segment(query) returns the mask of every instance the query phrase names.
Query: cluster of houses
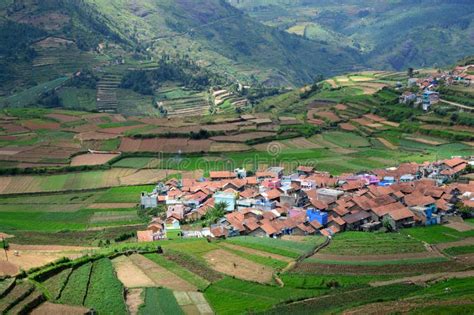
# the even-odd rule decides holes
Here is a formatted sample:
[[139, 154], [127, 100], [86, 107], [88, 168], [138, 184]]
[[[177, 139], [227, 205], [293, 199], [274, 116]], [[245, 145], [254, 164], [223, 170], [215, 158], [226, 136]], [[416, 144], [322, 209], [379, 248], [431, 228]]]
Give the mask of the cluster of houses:
[[[355, 174], [344, 174], [336, 177], [324, 172], [318, 172], [313, 167], [301, 166], [292, 174], [286, 176], [282, 167], [273, 167], [249, 177], [244, 169], [210, 172], [210, 178], [197, 180], [193, 179], [171, 180], [158, 184], [152, 193], [141, 193], [141, 205], [144, 209], [162, 206], [166, 207], [166, 215], [160, 218], [154, 218], [147, 230], [138, 232], [139, 241], [150, 241], [165, 238], [170, 231], [181, 231], [182, 235], [197, 236], [227, 237], [241, 235], [276, 237], [284, 235], [300, 235], [321, 234], [327, 236], [346, 230], [374, 231], [383, 227], [391, 230], [422, 225], [430, 225], [443, 223], [447, 215], [454, 213], [457, 206], [461, 204], [474, 210], [474, 181], [462, 183], [452, 181], [474, 165], [473, 161], [458, 157], [433, 163], [404, 163], [395, 168], [373, 170], [367, 173]], [[185, 223], [198, 222], [205, 217], [207, 212], [218, 203], [225, 204], [226, 214], [216, 223], [193, 232], [186, 229], [191, 225]], [[451, 179], [450, 185], [445, 183]]]
[[[448, 85], [460, 85], [458, 84], [469, 86], [474, 77], [471, 73], [474, 73], [474, 65], [469, 65], [465, 66], [459, 66], [448, 72], [438, 72], [440, 73], [430, 75], [424, 78], [412, 78], [408, 79], [408, 85], [409, 91], [405, 91], [399, 98], [399, 103], [418, 106], [422, 107], [424, 111], [430, 110], [431, 106], [438, 103], [440, 99], [440, 96], [436, 89], [440, 84]], [[417, 87], [420, 91], [419, 93], [413, 93], [413, 87]]]

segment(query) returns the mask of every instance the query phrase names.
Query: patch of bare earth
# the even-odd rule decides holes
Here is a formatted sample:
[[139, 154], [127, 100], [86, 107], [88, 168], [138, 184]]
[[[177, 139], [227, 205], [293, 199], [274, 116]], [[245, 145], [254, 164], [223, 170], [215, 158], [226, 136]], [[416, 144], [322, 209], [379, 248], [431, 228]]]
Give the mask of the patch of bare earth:
[[225, 274], [244, 280], [266, 283], [271, 281], [273, 272], [272, 268], [255, 263], [225, 250], [215, 250], [206, 254], [204, 257], [212, 269]]
[[445, 225], [448, 227], [454, 229], [460, 232], [464, 232], [473, 230], [474, 229], [474, 225], [469, 224], [464, 222], [451, 222]]
[[139, 314], [138, 313], [140, 307], [144, 302], [144, 300], [142, 296], [143, 289], [139, 288], [134, 288], [136, 289], [130, 289], [127, 291], [126, 298], [126, 303], [130, 314], [133, 315]]
[[129, 288], [146, 287], [152, 287], [157, 285], [140, 269], [140, 268], [136, 266], [132, 260], [128, 256], [123, 255], [116, 258], [112, 260], [113, 265], [117, 274], [118, 279], [123, 283], [125, 287]]
[[74, 306], [58, 304], [54, 304], [49, 302], [45, 302], [31, 312], [32, 315], [61, 315], [65, 314], [72, 315], [81, 315], [89, 313], [89, 309], [84, 307], [78, 306]]
[[173, 273], [158, 265], [152, 261], [145, 257], [141, 255], [131, 255], [130, 258], [136, 266], [140, 268], [156, 285], [168, 288], [172, 290], [183, 291], [197, 291], [196, 287], [182, 279]]
[[408, 137], [405, 139], [417, 142], [424, 144], [426, 144], [436, 146], [443, 144], [442, 142], [435, 141], [417, 137]]
[[187, 315], [207, 315], [214, 314], [210, 306], [204, 297], [203, 293], [197, 292], [188, 292], [177, 291], [173, 292], [178, 304]]
[[241, 246], [228, 243], [221, 243], [221, 245], [230, 249], [232, 249], [244, 252], [250, 254], [274, 259], [279, 260], [285, 262], [291, 262], [294, 260], [290, 258], [283, 256], [277, 254], [269, 253], [262, 251], [249, 248]]
[[437, 273], [406, 277], [393, 280], [383, 281], [378, 281], [370, 283], [371, 286], [375, 287], [388, 285], [400, 283], [410, 283], [421, 284], [429, 282], [437, 282], [442, 281], [448, 279], [456, 278], [457, 279], [474, 277], [474, 270], [467, 270], [469, 271], [451, 272]]
[[394, 150], [398, 149], [396, 148], [398, 147], [392, 144], [392, 143], [387, 140], [383, 138], [379, 137], [380, 138], [377, 138], [383, 145], [389, 149]]
[[98, 165], [102, 165], [119, 156], [119, 154], [95, 154], [89, 153], [87, 154], [79, 155], [72, 158], [71, 162], [71, 166], [79, 166]]

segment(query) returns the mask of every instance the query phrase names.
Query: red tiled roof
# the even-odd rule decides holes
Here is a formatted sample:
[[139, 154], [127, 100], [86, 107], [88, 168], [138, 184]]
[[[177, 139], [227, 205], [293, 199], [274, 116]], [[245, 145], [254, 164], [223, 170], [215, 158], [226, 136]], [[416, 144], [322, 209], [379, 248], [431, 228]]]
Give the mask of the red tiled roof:
[[236, 176], [236, 174], [232, 172], [228, 171], [211, 171], [210, 174], [210, 178], [215, 179], [220, 179], [235, 178]]
[[310, 173], [314, 171], [314, 167], [308, 166], [299, 166], [297, 169], [297, 171], [305, 172], [306, 173]]
[[414, 216], [413, 212], [411, 212], [408, 208], [404, 207], [401, 208], [393, 211], [387, 214], [390, 216], [396, 221], [397, 221], [409, 218], [413, 218]]
[[425, 196], [420, 193], [413, 193], [415, 194], [406, 195], [404, 199], [407, 206], [423, 206], [436, 203], [435, 202], [435, 200], [430, 196]]
[[453, 168], [463, 163], [467, 164], [467, 161], [461, 158], [456, 157], [448, 160], [444, 160], [443, 163], [448, 166], [452, 168]]

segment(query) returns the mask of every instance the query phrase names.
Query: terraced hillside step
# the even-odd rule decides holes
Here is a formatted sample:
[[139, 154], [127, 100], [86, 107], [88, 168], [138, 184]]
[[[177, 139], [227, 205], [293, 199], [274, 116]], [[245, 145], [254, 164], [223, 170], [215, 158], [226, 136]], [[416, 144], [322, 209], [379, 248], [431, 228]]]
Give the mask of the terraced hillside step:
[[9, 314], [27, 314], [36, 307], [38, 306], [46, 300], [44, 296], [40, 291], [36, 290], [35, 290], [24, 299], [12, 308], [9, 312]]
[[13, 308], [19, 303], [26, 298], [32, 293], [34, 289], [33, 285], [27, 282], [22, 283], [18, 284], [5, 296], [0, 300], [0, 313], [3, 314], [7, 313], [11, 309]]

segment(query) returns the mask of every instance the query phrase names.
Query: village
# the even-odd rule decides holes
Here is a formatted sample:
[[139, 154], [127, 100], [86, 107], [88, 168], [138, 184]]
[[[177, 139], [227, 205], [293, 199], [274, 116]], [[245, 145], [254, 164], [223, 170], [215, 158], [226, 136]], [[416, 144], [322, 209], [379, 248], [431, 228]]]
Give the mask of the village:
[[[404, 228], [442, 224], [462, 224], [461, 214], [469, 216], [474, 209], [474, 181], [460, 180], [460, 176], [472, 172], [474, 158], [454, 158], [431, 163], [405, 163], [393, 168], [373, 170], [369, 172], [332, 176], [326, 172], [319, 172], [309, 166], [299, 166], [294, 173], [286, 175], [283, 167], [271, 167], [264, 171], [257, 171], [254, 176], [248, 176], [244, 168], [233, 171], [210, 171], [210, 178], [172, 180], [158, 184], [152, 193], [141, 193], [141, 205], [142, 209], [162, 207], [167, 211], [161, 216], [154, 217], [146, 230], [137, 232], [138, 241], [145, 242], [168, 238], [172, 235], [184, 237], [208, 237], [223, 238], [242, 235], [277, 238], [286, 235], [322, 235], [328, 237], [344, 231], [374, 231], [378, 230], [395, 231]], [[216, 213], [221, 213], [221, 217], [215, 217]]]
[[[467, 65], [465, 66], [458, 66], [450, 71], [439, 71], [435, 74], [431, 74], [420, 78], [413, 77], [414, 73], [412, 69], [408, 72], [410, 77], [407, 83], [407, 90], [403, 92], [399, 99], [399, 103], [410, 105], [421, 108], [425, 111], [429, 111], [433, 105], [438, 104], [440, 100], [440, 93], [436, 91], [439, 86], [448, 86], [457, 85], [469, 87], [474, 79], [474, 75], [472, 73], [474, 69], [474, 65]], [[399, 84], [397, 89], [401, 89], [401, 84]]]

